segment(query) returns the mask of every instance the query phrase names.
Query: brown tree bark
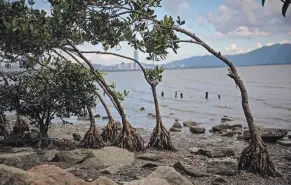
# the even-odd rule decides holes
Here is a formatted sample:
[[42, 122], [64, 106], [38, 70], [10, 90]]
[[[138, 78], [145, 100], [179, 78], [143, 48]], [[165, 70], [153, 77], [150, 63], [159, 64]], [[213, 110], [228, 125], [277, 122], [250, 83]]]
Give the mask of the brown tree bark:
[[105, 92], [107, 92], [112, 99], [112, 103], [116, 106], [117, 110], [121, 116], [123, 128], [122, 131], [117, 137], [113, 144], [115, 146], [128, 149], [130, 151], [143, 151], [145, 150], [144, 143], [143, 139], [141, 137], [132, 127], [127, 120], [125, 115], [124, 110], [119, 101], [117, 96], [114, 91], [112, 91], [103, 78], [100, 77], [96, 72], [93, 66], [89, 60], [68, 40], [67, 41], [68, 43], [79, 56], [79, 57], [83, 59], [90, 68], [90, 69], [97, 79], [97, 81], [101, 86]]
[[105, 110], [109, 120], [107, 125], [105, 127], [101, 134], [101, 136], [103, 140], [105, 143], [108, 142], [112, 143], [116, 138], [118, 134], [118, 129], [117, 125], [114, 120], [110, 111], [105, 101], [102, 96], [98, 93], [97, 95], [101, 102]]
[[13, 132], [16, 134], [22, 135], [25, 131], [29, 131], [29, 127], [25, 120], [22, 119], [18, 113], [17, 114], [17, 118], [15, 124], [13, 128]]
[[156, 114], [156, 125], [150, 138], [150, 140], [148, 146], [149, 147], [158, 148], [156, 149], [163, 150], [175, 150], [171, 140], [170, 134], [167, 130], [162, 123], [162, 121], [160, 113], [158, 99], [157, 100], [156, 86], [152, 84], [151, 87], [154, 101]]
[[198, 44], [202, 46], [209, 52], [225, 63], [230, 69], [230, 74], [227, 75], [233, 79], [240, 90], [242, 99], [241, 101], [243, 110], [247, 121], [251, 136], [251, 141], [248, 147], [243, 150], [239, 159], [238, 168], [241, 170], [246, 170], [255, 173], [257, 173], [263, 176], [281, 176], [276, 170], [269, 156], [268, 150], [261, 137], [261, 133], [256, 126], [252, 115], [248, 100], [248, 96], [246, 88], [237, 71], [236, 67], [225, 57], [221, 53], [216, 51], [209, 46], [197, 36], [179, 27], [173, 27], [173, 30], [184, 34], [195, 40], [193, 43]]
[[5, 115], [4, 113], [0, 111], [0, 135], [1, 135], [6, 139], [7, 139], [9, 134], [6, 128], [7, 124], [7, 119], [6, 121]]
[[90, 123], [90, 127], [88, 131], [86, 132], [84, 137], [82, 141], [81, 142], [80, 146], [86, 148], [101, 148], [105, 146], [101, 136], [97, 128], [96, 127], [95, 123], [95, 119], [93, 115], [92, 110], [90, 107], [87, 107], [88, 113], [89, 113]]

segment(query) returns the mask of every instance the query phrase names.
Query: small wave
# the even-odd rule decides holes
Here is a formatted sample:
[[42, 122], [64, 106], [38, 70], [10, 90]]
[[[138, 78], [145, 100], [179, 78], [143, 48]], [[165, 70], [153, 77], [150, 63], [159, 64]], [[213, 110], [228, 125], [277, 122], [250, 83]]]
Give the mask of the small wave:
[[286, 110], [291, 111], [291, 108], [279, 106], [280, 105], [269, 104], [271, 103], [264, 102], [264, 104], [269, 106], [273, 108], [283, 109]]

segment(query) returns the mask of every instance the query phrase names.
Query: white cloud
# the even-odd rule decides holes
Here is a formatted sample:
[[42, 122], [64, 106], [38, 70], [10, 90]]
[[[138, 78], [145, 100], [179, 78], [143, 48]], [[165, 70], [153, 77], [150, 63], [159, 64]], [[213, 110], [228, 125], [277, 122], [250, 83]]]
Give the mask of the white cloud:
[[243, 25], [253, 32], [253, 30], [257, 29], [255, 36], [266, 35], [266, 33], [279, 33], [284, 34], [291, 29], [291, 11], [287, 11], [286, 19], [281, 14], [282, 3], [277, 0], [272, 0], [266, 1], [266, 5], [263, 7], [261, 6], [260, 1], [254, 0], [245, 0], [241, 1], [237, 0], [224, 0], [224, 3], [217, 8], [216, 12], [208, 14], [208, 20], [216, 29], [216, 31], [226, 34], [234, 30]]
[[283, 40], [279, 43], [282, 44], [286, 44], [291, 43], [291, 41], [287, 40]]
[[255, 28], [251, 30], [246, 26], [240, 26], [234, 30], [235, 31], [231, 32], [227, 33], [231, 36], [247, 37], [256, 36], [268, 36], [272, 34], [270, 33], [269, 33], [261, 31], [257, 28]]
[[236, 44], [231, 44], [225, 48], [225, 53], [228, 54], [240, 54], [244, 52], [244, 49], [243, 48], [239, 48]]
[[224, 36], [221, 32], [216, 32], [215, 31], [214, 36], [220, 38]]
[[165, 0], [163, 1], [162, 2], [162, 7], [164, 7], [166, 11], [167, 11], [175, 15], [179, 15], [180, 17], [184, 15], [187, 12], [189, 5], [192, 1], [190, 0], [178, 0], [180, 1], [174, 0]]

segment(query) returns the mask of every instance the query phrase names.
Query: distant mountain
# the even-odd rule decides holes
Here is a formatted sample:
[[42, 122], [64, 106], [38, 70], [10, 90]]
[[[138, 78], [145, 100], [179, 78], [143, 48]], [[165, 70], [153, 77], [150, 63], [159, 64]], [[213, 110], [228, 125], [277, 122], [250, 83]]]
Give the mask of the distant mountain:
[[[291, 64], [291, 44], [275, 44], [277, 45], [267, 46], [263, 47], [244, 54], [232, 55], [226, 55], [227, 58], [237, 66], [242, 66], [263, 65], [286, 64]], [[196, 56], [184, 59], [174, 61], [163, 65], [166, 68], [175, 68], [175, 66], [183, 66], [183, 68], [200, 68], [215, 67], [219, 67], [226, 66], [225, 64], [214, 56], [210, 55], [204, 56]]]

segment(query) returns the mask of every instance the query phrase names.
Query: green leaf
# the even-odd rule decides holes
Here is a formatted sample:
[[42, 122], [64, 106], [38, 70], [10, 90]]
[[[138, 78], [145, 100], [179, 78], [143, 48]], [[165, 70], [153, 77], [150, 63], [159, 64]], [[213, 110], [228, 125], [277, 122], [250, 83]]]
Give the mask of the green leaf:
[[185, 23], [185, 21], [182, 21], [180, 25], [184, 25]]
[[30, 30], [33, 31], [34, 26], [33, 26], [32, 22], [29, 26], [30, 26]]

